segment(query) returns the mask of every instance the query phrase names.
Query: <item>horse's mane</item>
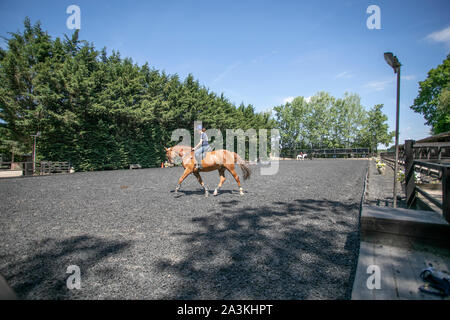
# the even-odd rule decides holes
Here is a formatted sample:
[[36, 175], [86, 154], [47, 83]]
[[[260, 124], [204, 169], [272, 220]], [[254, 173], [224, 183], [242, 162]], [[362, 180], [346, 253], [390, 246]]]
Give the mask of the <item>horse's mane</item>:
[[179, 148], [183, 149], [187, 148], [191, 149], [191, 147], [186, 145], [176, 145], [171, 148], [176, 149], [174, 148], [181, 149]]

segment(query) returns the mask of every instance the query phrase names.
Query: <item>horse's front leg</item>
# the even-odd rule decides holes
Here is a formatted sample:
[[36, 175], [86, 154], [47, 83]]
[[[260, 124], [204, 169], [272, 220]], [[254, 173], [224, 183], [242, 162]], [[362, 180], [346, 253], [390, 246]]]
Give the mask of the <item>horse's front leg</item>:
[[190, 173], [191, 175], [192, 171], [189, 169], [185, 169], [185, 170], [182, 176], [181, 176], [175, 189], [175, 193], [177, 193], [181, 186], [181, 184]]

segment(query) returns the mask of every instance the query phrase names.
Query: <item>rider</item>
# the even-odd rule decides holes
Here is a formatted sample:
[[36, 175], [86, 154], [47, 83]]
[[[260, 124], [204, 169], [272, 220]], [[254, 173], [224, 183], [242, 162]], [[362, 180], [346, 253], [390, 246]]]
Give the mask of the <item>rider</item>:
[[200, 135], [200, 142], [191, 150], [195, 151], [196, 164], [196, 168], [200, 169], [202, 168], [201, 163], [204, 153], [211, 151], [211, 148], [209, 144], [207, 135], [206, 134], [206, 129], [199, 125], [197, 129]]

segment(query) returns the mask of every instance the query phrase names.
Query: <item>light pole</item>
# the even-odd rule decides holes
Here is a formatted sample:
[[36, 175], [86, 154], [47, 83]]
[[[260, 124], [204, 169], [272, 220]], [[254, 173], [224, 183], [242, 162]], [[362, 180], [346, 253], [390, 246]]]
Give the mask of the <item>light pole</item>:
[[394, 70], [397, 75], [397, 92], [396, 115], [396, 120], [395, 143], [395, 154], [394, 175], [393, 198], [393, 207], [396, 208], [397, 206], [397, 181], [398, 159], [398, 155], [399, 147], [398, 149], [399, 129], [399, 112], [400, 90], [400, 70], [401, 64], [396, 56], [389, 52], [384, 53], [384, 57], [386, 61]]
[[34, 138], [33, 149], [33, 174], [35, 173], [35, 169], [36, 155], [36, 139], [38, 136], [39, 138], [41, 134], [39, 131], [34, 135], [30, 135]]

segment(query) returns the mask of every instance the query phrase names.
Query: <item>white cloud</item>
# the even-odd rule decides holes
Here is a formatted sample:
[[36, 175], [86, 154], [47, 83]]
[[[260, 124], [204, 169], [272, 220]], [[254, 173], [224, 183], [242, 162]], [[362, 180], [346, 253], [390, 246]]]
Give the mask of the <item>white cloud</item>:
[[292, 103], [292, 101], [293, 101], [295, 97], [290, 96], [292, 97], [287, 97], [282, 100], [283, 105], [284, 104], [288, 103]]
[[[392, 85], [396, 80], [398, 76], [393, 76], [392, 78], [388, 80], [378, 81], [373, 81], [366, 84], [362, 87], [368, 88], [371, 91], [381, 91], [385, 89], [388, 85]], [[403, 75], [405, 76], [401, 76], [401, 80], [407, 81], [412, 80], [413, 80], [417, 77], [414, 75]]]
[[257, 63], [261, 63], [265, 60], [271, 57], [276, 54], [278, 54], [278, 51], [276, 50], [274, 50], [269, 53], [264, 55], [262, 55], [251, 60], [251, 63], [255, 64]]
[[217, 76], [213, 81], [212, 83], [214, 84], [220, 81], [235, 69], [242, 64], [241, 62], [237, 62], [233, 64], [228, 66], [225, 71], [224, 71]]
[[373, 81], [368, 83], [363, 86], [366, 88], [367, 88], [372, 91], [381, 91], [385, 89], [387, 85], [393, 82], [393, 79], [389, 79], [391, 80], [379, 81]]
[[349, 79], [353, 77], [353, 76], [350, 72], [346, 71], [345, 71], [343, 72], [342, 72], [335, 76], [336, 79]]
[[[288, 103], [292, 103], [295, 98], [296, 97], [291, 96], [289, 97], [285, 97], [287, 98], [282, 99], [282, 103], [284, 104]], [[304, 98], [304, 101], [308, 103], [311, 101], [312, 96], [311, 96]]]
[[405, 81], [412, 80], [416, 79], [416, 76], [414, 75], [404, 75], [406, 76], [401, 76], [401, 80], [407, 80]]
[[444, 43], [448, 46], [450, 46], [450, 26], [448, 27], [438, 31], [436, 31], [428, 35], [427, 35], [426, 39], [436, 42], [440, 42]]

